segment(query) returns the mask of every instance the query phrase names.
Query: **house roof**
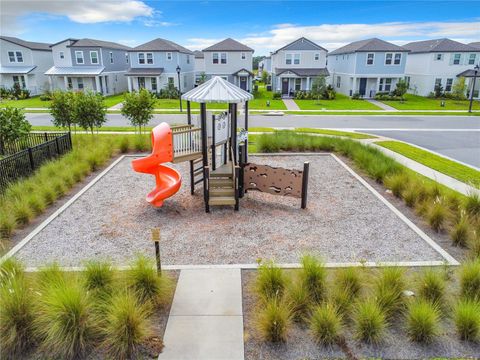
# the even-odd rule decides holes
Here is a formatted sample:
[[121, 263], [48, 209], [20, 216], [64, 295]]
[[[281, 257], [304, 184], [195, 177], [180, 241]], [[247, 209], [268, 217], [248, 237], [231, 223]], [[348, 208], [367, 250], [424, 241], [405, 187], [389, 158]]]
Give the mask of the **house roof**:
[[328, 76], [329, 74], [327, 68], [276, 68], [274, 73], [278, 76], [286, 72], [290, 72], [298, 76], [303, 77], [313, 77], [321, 75]]
[[239, 70], [232, 74], [233, 75], [237, 75], [242, 72], [246, 72], [247, 73], [251, 76], [255, 75], [252, 73], [254, 72], [252, 72], [247, 69], [243, 68]]
[[202, 50], [203, 51], [249, 51], [253, 52], [255, 51], [251, 48], [231, 38], [228, 38], [215, 44]]
[[197, 58], [204, 58], [204, 55], [202, 51], [196, 50], [192, 53], [194, 53], [194, 57]]
[[0, 35], [0, 39], [10, 42], [14, 44], [19, 45], [32, 50], [49, 51], [51, 51], [50, 46], [50, 44], [37, 42], [32, 42], [23, 40], [15, 37], [1, 36]]
[[28, 74], [38, 66], [0, 66], [0, 74]]
[[[475, 70], [471, 69], [468, 69], [462, 72], [455, 76], [460, 77], [474, 77], [475, 75]], [[478, 79], [479, 76], [480, 78], [480, 73], [478, 70], [476, 75]]]
[[54, 66], [45, 72], [45, 75], [74, 75], [93, 76], [101, 74], [105, 68], [102, 66], [87, 66], [65, 67], [58, 67]]
[[468, 45], [477, 49], [480, 49], [480, 42], [471, 42], [473, 43], [469, 43]]
[[304, 37], [302, 37], [288, 44], [272, 53], [272, 54], [276, 54], [278, 52], [282, 50], [322, 50], [327, 52], [329, 51], [319, 45], [308, 39]]
[[111, 49], [121, 50], [125, 50], [127, 51], [132, 49], [127, 46], [120, 44], [112, 42], [87, 38], [79, 39], [68, 38], [51, 45], [49, 46], [51, 47], [67, 41], [71, 41], [71, 44], [67, 47], [99, 47]]
[[405, 52], [409, 50], [404, 48], [386, 41], [376, 38], [372, 38], [370, 39], [362, 40], [351, 43], [333, 51], [327, 55], [334, 55], [351, 53], [360, 52], [385, 51]]
[[199, 103], [219, 102], [224, 103], [237, 103], [254, 99], [253, 95], [233, 84], [225, 80], [218, 76], [216, 76], [206, 82], [182, 95], [182, 99]]
[[189, 54], [193, 54], [192, 51], [176, 43], [162, 38], [158, 38], [138, 46], [129, 51], [158, 51], [179, 52]]
[[164, 70], [164, 68], [131, 68], [124, 74], [127, 76], [158, 76], [162, 74]]
[[413, 42], [403, 45], [403, 47], [409, 50], [411, 54], [419, 53], [442, 52], [464, 52], [479, 51], [475, 47], [458, 42], [447, 38], [439, 39], [421, 41]]

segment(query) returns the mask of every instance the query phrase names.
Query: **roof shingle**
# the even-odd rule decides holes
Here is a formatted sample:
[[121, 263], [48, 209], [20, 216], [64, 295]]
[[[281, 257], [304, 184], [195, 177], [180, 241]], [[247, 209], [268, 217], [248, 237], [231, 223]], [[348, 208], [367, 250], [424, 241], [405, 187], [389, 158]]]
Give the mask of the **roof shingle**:
[[249, 51], [253, 52], [255, 51], [251, 48], [231, 38], [228, 38], [215, 44], [202, 50], [203, 51]]
[[73, 39], [74, 42], [69, 46], [72, 47], [100, 47], [112, 49], [125, 50], [131, 50], [131, 48], [127, 46], [120, 44], [112, 42], [100, 40], [85, 38], [84, 39], [74, 40]]
[[168, 40], [160, 38], [158, 38], [138, 46], [130, 51], [160, 51], [179, 52], [193, 55], [192, 51], [178, 44]]
[[439, 39], [421, 41], [413, 42], [403, 45], [403, 47], [409, 50], [411, 54], [419, 53], [442, 52], [467, 52], [476, 51], [477, 49], [472, 46], [461, 43], [447, 38]]
[[349, 53], [362, 52], [389, 51], [404, 52], [409, 51], [403, 47], [394, 44], [377, 38], [372, 38], [370, 39], [362, 40], [351, 43], [333, 51], [328, 54], [331, 55], [345, 54]]
[[0, 35], [0, 39], [19, 45], [32, 50], [51, 51], [50, 44], [44, 43], [26, 41], [15, 37], [1, 36]]

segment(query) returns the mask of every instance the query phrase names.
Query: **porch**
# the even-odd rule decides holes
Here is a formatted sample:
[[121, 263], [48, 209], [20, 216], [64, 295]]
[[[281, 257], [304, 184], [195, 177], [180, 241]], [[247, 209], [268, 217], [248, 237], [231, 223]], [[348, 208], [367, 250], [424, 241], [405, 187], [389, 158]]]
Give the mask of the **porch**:
[[329, 74], [327, 68], [313, 68], [311, 69], [276, 69], [275, 78], [271, 80], [274, 85], [274, 90], [281, 93], [283, 97], [293, 97], [296, 91], [310, 91], [312, 87], [313, 79], [319, 76], [328, 76]]
[[390, 76], [376, 76], [372, 77], [351, 77], [350, 80], [351, 85], [350, 96], [357, 93], [361, 96], [365, 98], [374, 98], [378, 92], [386, 92], [388, 93], [394, 90], [399, 79], [403, 79], [403, 76], [392, 77]]
[[44, 74], [48, 76], [51, 89], [56, 90], [91, 91], [105, 95], [116, 93], [109, 88], [109, 82], [108, 75], [103, 74], [104, 67], [84, 67], [80, 68], [70, 67], [66, 68], [52, 67]]
[[16, 83], [23, 90], [29, 90], [31, 95], [38, 95], [40, 92], [39, 86], [37, 86], [35, 76], [32, 72], [37, 66], [11, 66], [7, 67], [3, 66], [0, 66], [0, 83], [3, 88], [12, 88]]
[[237, 86], [243, 90], [250, 92], [252, 91], [252, 83], [254, 74], [248, 70], [246, 69], [242, 69], [232, 74], [233, 76], [233, 84]]
[[126, 72], [128, 92], [137, 91], [144, 88], [152, 92], [156, 92], [160, 89], [165, 87], [169, 82], [175, 83], [175, 77], [166, 78], [165, 76], [161, 76], [163, 72], [164, 68], [157, 68], [139, 69], [131, 68]]

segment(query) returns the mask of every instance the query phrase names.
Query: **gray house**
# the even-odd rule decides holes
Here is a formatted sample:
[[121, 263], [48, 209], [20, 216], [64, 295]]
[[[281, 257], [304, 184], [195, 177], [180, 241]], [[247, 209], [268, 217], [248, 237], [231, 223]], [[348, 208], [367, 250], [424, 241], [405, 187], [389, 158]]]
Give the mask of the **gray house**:
[[0, 81], [1, 87], [10, 88], [17, 83], [22, 89], [26, 89], [30, 91], [31, 95], [36, 95], [41, 93], [49, 88], [48, 79], [43, 73], [53, 65], [50, 44], [27, 41], [13, 37], [0, 36]]
[[[128, 91], [136, 91], [143, 88], [156, 92], [164, 88], [169, 84], [172, 84], [183, 92], [187, 91], [193, 88], [194, 84], [194, 56], [193, 52], [180, 45], [168, 40], [158, 38], [141, 45], [140, 45], [129, 51], [130, 63], [130, 67], [127, 72], [128, 86]], [[180, 74], [180, 84], [178, 83], [179, 76]], [[179, 74], [176, 72], [178, 68]]]
[[219, 76], [239, 87], [247, 91], [251, 91], [252, 87], [253, 73], [253, 49], [231, 38], [228, 38], [201, 51], [204, 53], [204, 63], [207, 80], [214, 76]]
[[296, 40], [277, 50], [271, 54], [272, 88], [284, 96], [292, 95], [296, 91], [310, 91], [312, 86], [313, 79], [319, 75], [328, 76], [328, 72], [326, 65], [327, 50], [319, 45], [303, 37]]
[[51, 46], [54, 66], [44, 73], [50, 78], [50, 82], [52, 89], [81, 91], [84, 90], [91, 90], [106, 95], [110, 95], [123, 92], [127, 90], [127, 83], [125, 74], [129, 66], [129, 62], [128, 51], [132, 48], [116, 43], [86, 38], [84, 39], [67, 39], [52, 45]]

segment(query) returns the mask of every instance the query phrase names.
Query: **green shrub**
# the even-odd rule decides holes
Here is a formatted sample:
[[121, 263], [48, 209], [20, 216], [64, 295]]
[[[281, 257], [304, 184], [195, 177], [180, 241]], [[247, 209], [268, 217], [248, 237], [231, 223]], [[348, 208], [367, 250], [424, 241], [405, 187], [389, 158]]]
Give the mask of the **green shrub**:
[[98, 336], [98, 325], [93, 316], [93, 307], [88, 293], [82, 290], [78, 283], [74, 282], [70, 282], [59, 286], [51, 286], [45, 290], [40, 299], [36, 315], [36, 328], [38, 337], [41, 339], [41, 349], [50, 356], [66, 359], [72, 359], [84, 356], [92, 347]]
[[286, 294], [287, 303], [291, 310], [294, 321], [304, 321], [309, 313], [311, 306], [311, 301], [309, 292], [306, 288], [303, 283], [299, 282], [293, 282], [288, 286]]
[[385, 178], [385, 186], [390, 189], [395, 196], [399, 198], [401, 197], [405, 190], [408, 186], [408, 182], [409, 178], [407, 174], [406, 174], [402, 172], [400, 173], [391, 175]]
[[1, 213], [0, 216], [0, 239], [5, 238], [9, 238], [12, 234], [17, 224], [15, 217], [12, 212], [8, 211], [5, 211], [5, 213]]
[[27, 206], [29, 206], [33, 211], [35, 215], [39, 215], [40, 214], [45, 210], [46, 206], [45, 200], [39, 195], [35, 193], [31, 193], [27, 195], [27, 201], [26, 199]]
[[326, 277], [327, 273], [324, 264], [318, 259], [313, 256], [309, 255], [304, 255], [301, 259], [301, 263], [302, 267], [299, 271], [299, 277], [303, 285], [308, 291], [310, 295], [312, 302], [317, 303], [321, 301], [326, 298]]
[[102, 332], [105, 339], [103, 345], [107, 355], [113, 359], [126, 360], [137, 356], [139, 352], [140, 347], [152, 333], [152, 328], [148, 316], [149, 310], [145, 305], [139, 304], [133, 294], [127, 292], [115, 295], [112, 299], [108, 306], [105, 324], [102, 328]]
[[480, 259], [476, 259], [464, 263], [460, 269], [460, 279], [461, 293], [464, 298], [473, 300], [480, 301]]
[[272, 342], [278, 342], [286, 340], [289, 328], [291, 324], [291, 311], [285, 302], [275, 298], [270, 298], [265, 304], [263, 308], [259, 309], [258, 313], [257, 324], [260, 335], [264, 340]]
[[337, 288], [344, 289], [350, 295], [352, 299], [358, 296], [362, 288], [362, 279], [359, 268], [349, 267], [345, 268], [341, 268], [335, 271], [335, 285]]
[[411, 339], [418, 342], [431, 342], [433, 339], [439, 332], [440, 312], [437, 305], [426, 300], [420, 299], [410, 304], [407, 316], [407, 332]]
[[357, 338], [365, 342], [376, 343], [381, 340], [387, 324], [385, 315], [382, 309], [374, 299], [370, 298], [361, 301], [356, 304], [354, 315], [355, 329], [355, 333]]
[[422, 274], [419, 280], [418, 294], [421, 298], [431, 302], [435, 304], [442, 305], [444, 301], [445, 291], [446, 286], [444, 274], [440, 272], [433, 269], [426, 269]]
[[428, 221], [430, 225], [434, 230], [438, 232], [442, 230], [448, 215], [448, 210], [438, 197], [431, 206], [429, 210], [427, 215]]
[[106, 262], [96, 261], [89, 261], [86, 265], [84, 273], [84, 285], [87, 290], [97, 292], [109, 294], [113, 290], [114, 274], [111, 264]]
[[258, 269], [258, 274], [256, 280], [256, 285], [255, 285], [257, 293], [264, 299], [268, 300], [269, 299], [282, 297], [287, 283], [287, 279], [285, 275], [283, 270], [277, 266], [273, 261], [269, 261], [260, 265]]
[[122, 153], [126, 153], [129, 151], [130, 147], [130, 138], [127, 136], [123, 136], [122, 138], [119, 146], [121, 154]]
[[480, 302], [470, 300], [466, 300], [461, 300], [455, 308], [454, 317], [455, 324], [457, 332], [462, 340], [474, 341], [478, 340], [480, 333]]
[[23, 224], [27, 224], [33, 219], [34, 215], [34, 213], [32, 209], [27, 202], [26, 202], [19, 199], [13, 203], [13, 208], [12, 208], [16, 223]]
[[44, 290], [55, 287], [61, 287], [65, 285], [67, 281], [66, 280], [65, 273], [62, 271], [57, 263], [53, 263], [41, 269], [37, 276], [37, 282], [40, 289]]
[[469, 239], [468, 245], [469, 253], [470, 258], [475, 259], [480, 259], [480, 233], [476, 232], [474, 232], [473, 237], [472, 235]]
[[143, 135], [136, 135], [134, 139], [134, 141], [133, 146], [136, 151], [143, 152], [148, 150], [149, 148], [149, 138]]
[[24, 268], [22, 264], [14, 258], [12, 257], [2, 261], [0, 264], [0, 286], [8, 282], [12, 278], [16, 278], [23, 277], [24, 273]]
[[342, 326], [342, 320], [335, 306], [329, 303], [325, 303], [317, 306], [313, 311], [310, 323], [310, 330], [315, 340], [320, 343], [325, 344], [331, 344], [336, 341], [341, 332]]
[[470, 224], [467, 219], [466, 216], [461, 216], [459, 220], [453, 227], [450, 233], [450, 236], [454, 245], [459, 246], [465, 247], [469, 243], [470, 231]]
[[375, 280], [374, 287], [375, 300], [385, 314], [388, 319], [403, 309], [404, 303], [403, 292], [405, 288], [404, 279], [404, 270], [398, 267], [384, 267], [380, 272], [378, 276]]

